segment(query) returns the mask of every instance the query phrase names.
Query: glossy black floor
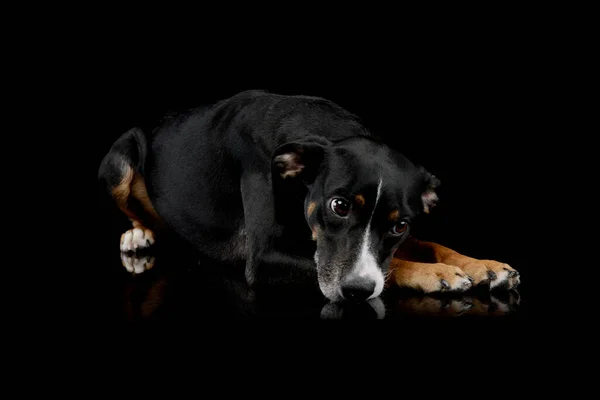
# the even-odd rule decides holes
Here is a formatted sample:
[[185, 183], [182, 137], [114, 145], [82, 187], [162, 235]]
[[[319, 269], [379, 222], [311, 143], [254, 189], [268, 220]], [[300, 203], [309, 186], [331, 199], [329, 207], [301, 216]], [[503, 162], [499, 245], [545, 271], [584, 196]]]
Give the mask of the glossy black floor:
[[358, 305], [329, 303], [312, 287], [301, 286], [250, 290], [245, 283], [240, 268], [217, 265], [209, 262], [198, 262], [177, 255], [167, 254], [164, 250], [134, 256], [118, 255], [113, 251], [113, 257], [106, 257], [105, 267], [112, 270], [115, 280], [112, 290], [105, 295], [106, 305], [113, 305], [114, 317], [133, 322], [147, 320], [169, 321], [174, 320], [217, 320], [267, 318], [350, 319], [460, 318], [502, 318], [525, 319], [527, 299], [522, 299], [521, 290], [489, 292], [474, 292], [457, 295], [424, 295], [417, 293], [387, 289], [381, 297]]
[[[380, 298], [360, 305], [330, 303], [321, 295], [315, 282], [307, 282], [296, 279], [275, 287], [260, 287], [254, 290], [248, 288], [243, 277], [243, 266], [222, 265], [200, 257], [178, 243], [163, 243], [136, 254], [119, 252], [120, 233], [129, 228], [128, 222], [105, 200], [96, 216], [100, 222], [96, 233], [100, 233], [99, 246], [87, 262], [87, 270], [96, 290], [93, 301], [99, 320], [131, 323], [148, 322], [167, 322], [218, 321], [260, 319], [364, 320], [421, 320], [432, 319], [489, 320], [513, 322], [528, 321], [530, 264], [506, 249], [502, 252], [490, 252], [520, 271], [523, 282], [516, 291], [472, 291], [462, 294], [428, 295], [391, 288], [386, 289]], [[479, 253], [473, 245], [462, 245], [454, 239], [457, 247]]]

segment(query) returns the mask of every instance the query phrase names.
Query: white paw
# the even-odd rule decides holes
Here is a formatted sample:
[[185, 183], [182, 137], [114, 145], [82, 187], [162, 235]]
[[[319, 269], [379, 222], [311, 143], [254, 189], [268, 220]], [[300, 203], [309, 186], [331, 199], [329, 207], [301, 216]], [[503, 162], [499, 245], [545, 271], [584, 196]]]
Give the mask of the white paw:
[[140, 274], [152, 268], [155, 262], [155, 258], [150, 256], [146, 256], [140, 257], [136, 255], [129, 255], [123, 252], [121, 255], [121, 259], [123, 267], [129, 272], [135, 274]]
[[509, 274], [508, 270], [503, 269], [503, 270], [498, 271], [496, 274], [496, 279], [492, 280], [490, 284], [490, 289], [505, 285], [508, 283]]
[[134, 252], [140, 249], [143, 249], [151, 246], [155, 241], [152, 231], [146, 228], [134, 228], [124, 233], [121, 237], [120, 248], [121, 252]]
[[495, 270], [497, 277], [496, 279], [491, 281], [490, 289], [499, 289], [510, 290], [516, 288], [520, 283], [520, 274], [514, 269], [507, 264], [499, 264], [499, 268], [496, 268]]

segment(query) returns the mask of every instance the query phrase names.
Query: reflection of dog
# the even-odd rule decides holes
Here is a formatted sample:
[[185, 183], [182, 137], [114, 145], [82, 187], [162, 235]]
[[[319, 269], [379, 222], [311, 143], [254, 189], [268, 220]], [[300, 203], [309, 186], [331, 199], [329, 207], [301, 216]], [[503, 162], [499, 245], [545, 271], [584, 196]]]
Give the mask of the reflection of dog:
[[[292, 317], [316, 319], [390, 319], [414, 316], [421, 317], [456, 317], [464, 315], [481, 317], [500, 316], [514, 313], [519, 307], [519, 295], [516, 290], [491, 292], [479, 291], [425, 295], [411, 290], [389, 290], [382, 296], [361, 303], [339, 302], [326, 302], [318, 291], [295, 290], [295, 285], [272, 292], [263, 290], [257, 293], [248, 287], [242, 272], [236, 269], [225, 269], [215, 263], [203, 263], [203, 268], [188, 268], [197, 264], [193, 259], [185, 259], [178, 255], [152, 252], [157, 256], [151, 256], [142, 252], [121, 254], [122, 263], [126, 270], [132, 273], [133, 278], [125, 281], [124, 295], [126, 316], [129, 320], [173, 318], [173, 310], [187, 309], [204, 319], [211, 318], [269, 318]], [[178, 313], [188, 319], [190, 313]], [[204, 290], [196, 290], [201, 285]]]
[[151, 130], [131, 129], [119, 138], [102, 161], [99, 173], [119, 207], [133, 221], [133, 228], [121, 237], [121, 251], [133, 251], [150, 246], [162, 232], [173, 232], [207, 256], [223, 261], [245, 261], [247, 282], [254, 284], [264, 266], [278, 266], [315, 275], [322, 293], [332, 301], [344, 299], [362, 300], [373, 299], [381, 294], [386, 276], [395, 284], [421, 289], [426, 292], [462, 291], [479, 284], [514, 286], [518, 285], [518, 274], [506, 264], [469, 258], [438, 245], [409, 239], [410, 226], [418, 214], [429, 211], [437, 201], [435, 189], [439, 182], [433, 175], [371, 136], [353, 115], [329, 101], [314, 97], [278, 95], [248, 90], [214, 105], [170, 116]]
[[482, 292], [472, 293], [419, 295], [413, 292], [405, 293], [397, 299], [393, 298], [390, 302], [392, 314], [401, 315], [413, 315], [443, 317], [443, 316], [454, 317], [465, 315], [478, 316], [500, 316], [510, 314], [518, 309], [520, 302], [519, 293], [515, 290], [487, 293]]

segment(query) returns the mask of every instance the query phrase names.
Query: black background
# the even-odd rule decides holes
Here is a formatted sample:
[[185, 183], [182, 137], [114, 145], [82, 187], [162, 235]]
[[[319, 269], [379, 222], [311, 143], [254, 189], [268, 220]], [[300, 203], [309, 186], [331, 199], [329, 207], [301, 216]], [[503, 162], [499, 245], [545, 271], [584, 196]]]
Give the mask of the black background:
[[[88, 37], [85, 47], [79, 48], [73, 63], [66, 66], [70, 84], [68, 101], [60, 104], [77, 123], [77, 153], [85, 159], [79, 172], [92, 191], [85, 194], [82, 219], [92, 236], [93, 252], [77, 262], [83, 277], [76, 286], [87, 300], [76, 303], [77, 316], [99, 321], [125, 319], [125, 302], [132, 278], [120, 266], [118, 245], [120, 235], [127, 226], [95, 181], [98, 165], [114, 140], [130, 128], [170, 110], [216, 101], [248, 89], [261, 89], [284, 94], [303, 94], [328, 98], [362, 118], [365, 126], [441, 179], [440, 202], [432, 214], [422, 219], [417, 236], [438, 242], [470, 256], [507, 262], [522, 272], [521, 307], [515, 319], [522, 324], [537, 315], [536, 303], [544, 291], [535, 276], [548, 268], [538, 262], [540, 233], [535, 206], [537, 177], [546, 172], [540, 158], [540, 143], [544, 141], [554, 116], [544, 107], [554, 87], [547, 85], [548, 71], [543, 45], [534, 32], [515, 34], [505, 30], [483, 34], [458, 30], [428, 35], [425, 30], [405, 38], [387, 34], [378, 37], [344, 36], [331, 39], [317, 35], [277, 41], [273, 32], [246, 41], [239, 31], [230, 38], [211, 41], [210, 36], [186, 34], [184, 40], [139, 34]], [[185, 305], [185, 296], [160, 317], [192, 320], [213, 317], [228, 318], [227, 312], [217, 307], [209, 312]], [[185, 290], [192, 292], [198, 289], [190, 284]]]
[[[565, 362], [563, 355], [587, 354], [594, 349], [581, 340], [589, 331], [574, 324], [579, 306], [597, 303], [583, 301], [583, 294], [595, 295], [595, 281], [586, 274], [596, 265], [587, 245], [565, 245], [589, 236], [576, 223], [589, 224], [594, 170], [584, 165], [587, 138], [570, 147], [574, 134], [592, 132], [581, 124], [591, 112], [589, 70], [594, 53], [588, 11], [562, 5], [500, 6], [423, 4], [419, 10], [381, 6], [369, 11], [365, 3], [327, 10], [324, 4], [288, 3], [279, 7], [225, 3], [223, 11], [206, 2], [171, 9], [161, 2], [158, 9], [91, 4], [86, 7], [30, 6], [20, 14], [7, 12], [7, 21], [24, 20], [7, 27], [3, 67], [17, 67], [3, 74], [6, 101], [17, 109], [6, 116], [5, 138], [25, 139], [25, 147], [4, 146], [5, 157], [17, 156], [5, 172], [33, 191], [16, 199], [27, 209], [12, 216], [25, 231], [15, 236], [25, 249], [7, 248], [5, 271], [24, 271], [25, 279], [5, 281], [5, 289], [14, 291], [5, 304], [5, 313], [18, 309], [19, 321], [4, 324], [25, 343], [6, 342], [30, 372], [36, 366], [45, 365], [43, 376], [65, 371], [55, 362], [75, 353], [74, 370], [106, 387], [118, 377], [113, 367], [123, 365], [129, 381], [139, 354], [151, 357], [143, 367], [144, 380], [135, 387], [153, 387], [178, 363], [157, 363], [157, 355], [177, 355], [231, 380], [218, 389], [267, 390], [289, 380], [295, 390], [312, 380], [333, 382], [336, 390], [389, 382], [395, 391], [415, 388], [414, 381], [403, 373], [408, 369], [423, 377], [451, 377], [453, 386], [469, 390], [479, 383], [495, 389], [530, 387], [555, 391], [568, 382], [570, 393], [581, 384], [580, 362]], [[521, 305], [513, 317], [397, 319], [381, 324], [319, 324], [316, 330], [303, 318], [292, 324], [230, 324], [240, 315], [201, 272], [177, 274], [169, 290], [171, 297], [151, 319], [165, 329], [122, 330], [123, 321], [132, 321], [128, 308], [142, 305], [157, 278], [178, 266], [168, 262], [134, 278], [120, 266], [118, 237], [128, 226], [96, 183], [99, 162], [116, 138], [134, 125], [166, 110], [220, 99], [246, 89], [258, 88], [282, 93], [315, 95], [329, 98], [362, 117], [366, 125], [441, 179], [439, 206], [422, 223], [419, 234], [470, 255], [509, 262], [522, 273]], [[271, 316], [303, 316], [302, 307], [275, 300], [267, 308]], [[298, 373], [264, 358], [271, 351], [303, 369]], [[266, 361], [269, 371], [254, 382], [236, 383]], [[109, 373], [94, 374], [81, 360], [96, 366], [111, 352]], [[376, 372], [375, 381], [357, 374], [348, 386], [348, 371]], [[207, 374], [194, 372], [194, 389], [205, 388]], [[582, 177], [586, 183], [572, 190], [569, 184]], [[377, 363], [377, 354], [390, 359], [388, 365]], [[336, 370], [346, 374], [338, 380], [329, 378]], [[575, 386], [568, 378], [569, 371], [579, 376]], [[16, 192], [6, 183], [7, 195], [13, 200]], [[492, 372], [494, 364], [509, 367]], [[592, 290], [584, 291], [581, 284], [590, 283]], [[39, 280], [40, 290], [30, 285]], [[31, 348], [33, 357], [23, 356]]]

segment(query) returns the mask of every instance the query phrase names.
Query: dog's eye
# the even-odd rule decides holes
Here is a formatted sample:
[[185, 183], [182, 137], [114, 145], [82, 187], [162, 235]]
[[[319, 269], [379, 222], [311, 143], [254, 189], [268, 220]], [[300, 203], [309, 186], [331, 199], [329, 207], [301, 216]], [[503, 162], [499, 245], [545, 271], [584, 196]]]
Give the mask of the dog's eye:
[[407, 229], [409, 224], [405, 221], [401, 221], [394, 225], [390, 231], [390, 234], [396, 236], [402, 235]]
[[338, 216], [344, 217], [348, 215], [350, 208], [350, 203], [347, 201], [343, 199], [339, 198], [335, 198], [331, 200], [331, 208], [335, 214], [340, 215]]

